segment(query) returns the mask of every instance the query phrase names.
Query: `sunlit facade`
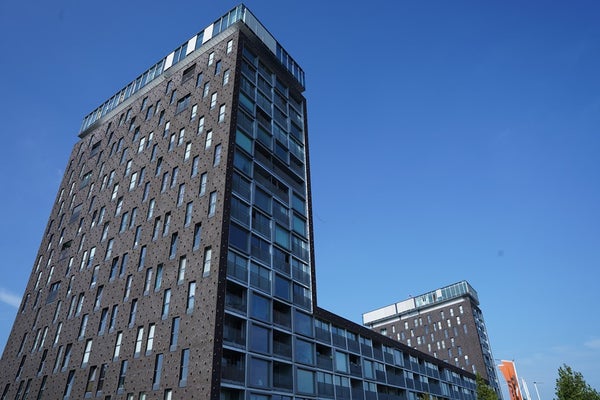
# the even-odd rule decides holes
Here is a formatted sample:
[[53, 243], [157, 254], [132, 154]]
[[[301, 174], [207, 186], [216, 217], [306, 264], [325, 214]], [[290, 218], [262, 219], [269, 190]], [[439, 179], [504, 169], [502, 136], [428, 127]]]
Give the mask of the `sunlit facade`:
[[367, 313], [363, 314], [363, 323], [370, 328], [382, 334], [471, 372], [481, 374], [497, 392], [500, 399], [502, 396], [487, 330], [479, 304], [479, 297], [474, 288], [466, 281], [459, 282], [437, 289]]

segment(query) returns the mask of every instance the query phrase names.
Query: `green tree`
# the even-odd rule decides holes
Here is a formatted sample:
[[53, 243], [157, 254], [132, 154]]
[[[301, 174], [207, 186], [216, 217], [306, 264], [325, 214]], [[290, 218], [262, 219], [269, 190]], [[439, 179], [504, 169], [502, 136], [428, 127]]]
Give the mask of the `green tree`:
[[498, 400], [498, 397], [495, 391], [490, 387], [479, 373], [477, 373], [476, 376], [477, 400]]
[[556, 380], [555, 395], [556, 393], [556, 400], [600, 400], [600, 393], [588, 385], [585, 381], [581, 373], [573, 370], [570, 366], [565, 364], [558, 368], [558, 377]]

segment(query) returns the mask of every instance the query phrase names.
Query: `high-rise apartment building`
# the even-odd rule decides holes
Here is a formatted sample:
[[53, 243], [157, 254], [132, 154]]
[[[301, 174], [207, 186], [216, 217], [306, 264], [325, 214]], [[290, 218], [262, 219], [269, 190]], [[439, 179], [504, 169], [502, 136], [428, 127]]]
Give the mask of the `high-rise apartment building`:
[[501, 392], [486, 327], [479, 304], [478, 294], [468, 282], [462, 281], [457, 283], [363, 314], [363, 323], [370, 328], [409, 346], [464, 369], [482, 375], [501, 397]]
[[85, 117], [57, 195], [27, 287], [0, 364], [0, 399], [278, 399], [416, 399], [422, 393], [431, 393], [441, 399], [475, 399], [475, 376], [317, 307], [312, 239], [311, 206], [303, 70], [244, 5], [239, 5], [191, 38]]

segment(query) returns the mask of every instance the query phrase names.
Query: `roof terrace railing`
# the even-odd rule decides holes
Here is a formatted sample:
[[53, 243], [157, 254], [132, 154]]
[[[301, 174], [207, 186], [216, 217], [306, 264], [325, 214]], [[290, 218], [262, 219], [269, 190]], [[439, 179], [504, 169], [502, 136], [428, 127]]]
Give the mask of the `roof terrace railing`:
[[292, 74], [303, 88], [305, 83], [303, 71], [300, 67], [250, 11], [245, 5], [240, 4], [194, 36], [158, 62], [135, 79], [84, 118], [80, 129], [80, 133], [86, 130], [98, 120], [113, 110], [145, 86], [160, 76], [167, 70], [201, 47], [211, 39], [238, 21], [243, 21], [269, 49], [287, 70]]

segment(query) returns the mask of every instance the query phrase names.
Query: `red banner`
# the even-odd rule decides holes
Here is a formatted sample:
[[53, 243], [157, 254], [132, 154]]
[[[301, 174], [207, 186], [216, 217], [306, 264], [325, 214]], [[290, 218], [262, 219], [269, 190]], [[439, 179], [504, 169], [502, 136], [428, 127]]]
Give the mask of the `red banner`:
[[498, 367], [502, 373], [507, 383], [511, 400], [523, 400], [520, 389], [515, 366], [513, 361], [502, 360], [502, 363]]

